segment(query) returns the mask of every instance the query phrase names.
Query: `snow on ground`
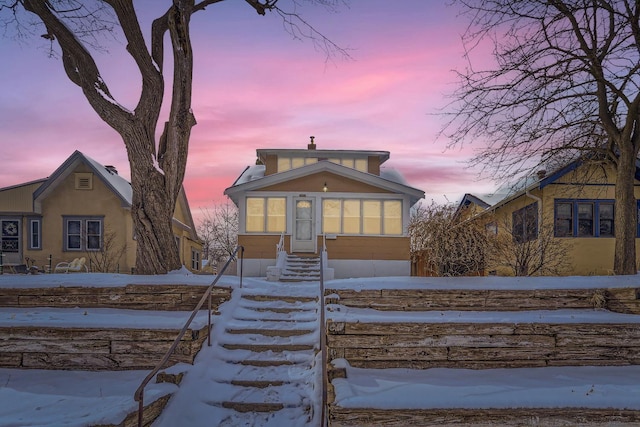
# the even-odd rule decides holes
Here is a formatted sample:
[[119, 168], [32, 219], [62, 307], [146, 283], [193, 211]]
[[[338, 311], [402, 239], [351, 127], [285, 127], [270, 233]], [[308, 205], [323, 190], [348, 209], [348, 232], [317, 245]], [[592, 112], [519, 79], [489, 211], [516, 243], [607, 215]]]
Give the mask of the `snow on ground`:
[[640, 377], [640, 366], [515, 368], [479, 370], [434, 368], [423, 370], [401, 369], [383, 369], [375, 371], [350, 367], [344, 359], [338, 359], [334, 365], [347, 368], [347, 379], [334, 379], [337, 405], [348, 408], [412, 409], [447, 408], [553, 408], [564, 407], [611, 408], [640, 410], [640, 387], [637, 382]]
[[[413, 370], [405, 369], [368, 370], [349, 367], [344, 360], [337, 360], [347, 367], [348, 378], [335, 380], [338, 403], [344, 406], [423, 408], [470, 407], [608, 407], [640, 409], [639, 366], [611, 367], [568, 367], [482, 370], [444, 369]], [[55, 371], [0, 369], [0, 426], [81, 426], [120, 422], [125, 414], [136, 410], [133, 393], [147, 372], [137, 371], [111, 372]], [[385, 278], [332, 280], [325, 285], [331, 289], [380, 289], [384, 288], [437, 289], [548, 289], [568, 288], [640, 287], [640, 276], [600, 277], [522, 278]], [[370, 321], [404, 321], [433, 316], [450, 321], [512, 321], [525, 322], [548, 321], [638, 322], [637, 317], [595, 310], [577, 313], [570, 310], [521, 313], [438, 312], [426, 313], [393, 313], [333, 306], [327, 317], [338, 319], [366, 319]], [[215, 276], [198, 276], [181, 271], [161, 276], [137, 276], [106, 274], [0, 275], [0, 287], [25, 288], [71, 286], [123, 286], [129, 284], [164, 284], [209, 285]], [[159, 425], [164, 425], [182, 411], [195, 419], [208, 406], [199, 397], [196, 409], [187, 405], [197, 397], [223, 392], [212, 388], [212, 382], [197, 380], [211, 376], [224, 377], [232, 372], [220, 372], [206, 344], [193, 365], [177, 365], [171, 369], [186, 371], [181, 398], [169, 401], [175, 412], [158, 421]], [[0, 325], [25, 325], [32, 321], [45, 325], [70, 325], [92, 321], [96, 326], [109, 323], [108, 309], [26, 309], [20, 311], [0, 307]], [[132, 310], [114, 310], [127, 315], [116, 321], [121, 325], [165, 325], [176, 321], [170, 313], [136, 312]], [[255, 278], [244, 278], [243, 287], [258, 293], [287, 295], [291, 286]], [[300, 425], [300, 421], [290, 424], [294, 413], [270, 420], [232, 419], [229, 425]], [[173, 385], [151, 383], [145, 391], [145, 401], [175, 390]], [[233, 299], [221, 306], [220, 314], [214, 318], [216, 328], [232, 320]], [[237, 277], [224, 276], [218, 285], [235, 288], [234, 294], [242, 291]], [[230, 414], [228, 409], [218, 408], [221, 419]], [[284, 370], [283, 375], [296, 376], [295, 370]], [[321, 376], [316, 374], [315, 384], [320, 384]]]

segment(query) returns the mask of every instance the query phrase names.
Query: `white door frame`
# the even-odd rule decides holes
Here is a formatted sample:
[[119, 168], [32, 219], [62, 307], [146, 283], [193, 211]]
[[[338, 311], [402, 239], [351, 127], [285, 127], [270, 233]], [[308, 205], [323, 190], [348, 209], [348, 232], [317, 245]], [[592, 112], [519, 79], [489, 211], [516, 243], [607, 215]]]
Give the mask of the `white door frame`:
[[[303, 252], [316, 253], [317, 246], [316, 227], [316, 209], [315, 207], [316, 197], [301, 197], [293, 197], [293, 204], [292, 214], [293, 221], [291, 239], [291, 252]], [[310, 218], [304, 217], [298, 218], [298, 203], [302, 202], [307, 202], [311, 205], [308, 206]], [[306, 227], [304, 225], [306, 222], [310, 227], [310, 238], [305, 234], [304, 238], [300, 239], [298, 230], [304, 232]]]

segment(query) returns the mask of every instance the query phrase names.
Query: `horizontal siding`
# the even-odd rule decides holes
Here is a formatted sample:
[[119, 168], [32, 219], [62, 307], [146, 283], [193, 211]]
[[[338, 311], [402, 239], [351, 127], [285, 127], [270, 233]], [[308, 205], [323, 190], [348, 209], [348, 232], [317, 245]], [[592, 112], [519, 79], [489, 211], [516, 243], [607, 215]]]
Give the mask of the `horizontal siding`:
[[[326, 240], [328, 255], [329, 259], [356, 259], [367, 260], [371, 259], [396, 260], [409, 260], [409, 254], [410, 246], [408, 237], [391, 237], [369, 236], [337, 236], [336, 240], [330, 239]], [[321, 241], [319, 246], [321, 247]]]

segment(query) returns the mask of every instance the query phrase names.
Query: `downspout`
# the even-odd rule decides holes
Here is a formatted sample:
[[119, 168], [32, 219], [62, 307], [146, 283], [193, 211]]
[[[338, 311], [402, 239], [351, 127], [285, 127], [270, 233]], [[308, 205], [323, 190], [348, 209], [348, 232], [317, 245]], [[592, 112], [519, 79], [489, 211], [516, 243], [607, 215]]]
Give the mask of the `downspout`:
[[526, 189], [525, 194], [526, 196], [538, 202], [538, 207], [537, 211], [538, 219], [538, 249], [540, 258], [540, 262], [542, 265], [544, 261], [543, 259], [542, 240], [540, 235], [542, 227], [542, 199], [530, 193], [530, 191]]

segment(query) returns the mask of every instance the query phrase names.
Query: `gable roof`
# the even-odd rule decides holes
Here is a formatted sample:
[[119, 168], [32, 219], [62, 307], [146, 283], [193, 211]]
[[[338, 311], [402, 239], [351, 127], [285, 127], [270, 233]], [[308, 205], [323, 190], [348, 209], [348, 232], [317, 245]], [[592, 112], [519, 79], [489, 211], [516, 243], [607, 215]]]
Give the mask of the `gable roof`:
[[411, 206], [424, 197], [424, 191], [408, 186], [400, 174], [393, 170], [382, 170], [380, 176], [360, 171], [328, 161], [319, 161], [319, 162], [282, 172], [264, 176], [265, 167], [261, 165], [248, 166], [230, 188], [225, 189], [224, 194], [228, 196], [237, 204], [238, 200], [237, 195], [242, 192], [251, 191], [256, 191], [269, 186], [316, 174], [322, 172], [328, 172], [364, 183], [395, 193], [409, 195]]
[[[473, 202], [486, 209], [493, 208], [497, 208], [535, 189], [542, 189], [583, 165], [587, 161], [579, 159], [570, 162], [558, 168], [549, 174], [538, 175], [536, 174], [523, 176], [513, 182], [505, 184], [497, 189], [494, 193], [477, 196], [466, 193], [458, 207], [458, 210], [467, 205]], [[640, 160], [636, 160], [636, 166], [635, 179], [640, 181]], [[483, 203], [477, 203], [478, 201]]]
[[130, 183], [115, 172], [109, 169], [77, 150], [61, 164], [43, 184], [34, 193], [34, 207], [39, 205], [44, 197], [46, 197], [82, 163], [86, 164], [94, 173], [121, 201], [122, 207], [131, 207], [132, 201], [132, 189]]

